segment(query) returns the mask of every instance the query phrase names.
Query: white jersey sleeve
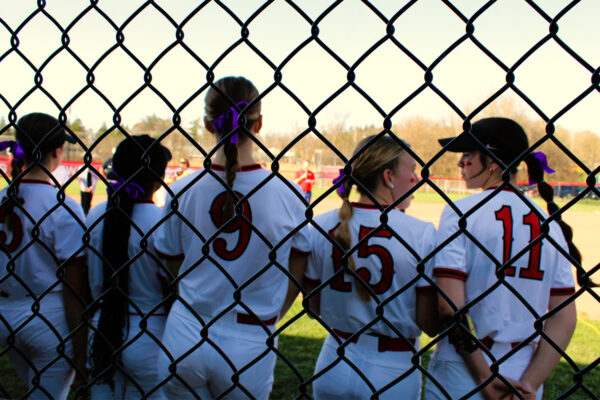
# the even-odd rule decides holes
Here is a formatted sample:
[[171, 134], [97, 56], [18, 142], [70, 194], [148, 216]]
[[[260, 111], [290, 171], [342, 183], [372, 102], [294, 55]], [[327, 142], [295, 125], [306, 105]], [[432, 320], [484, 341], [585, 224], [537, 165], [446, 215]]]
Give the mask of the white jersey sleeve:
[[159, 227], [156, 232], [154, 243], [155, 249], [161, 257], [168, 259], [183, 259], [184, 255], [181, 232], [183, 223], [180, 216], [171, 207], [172, 198], [168, 198], [162, 213], [162, 217], [168, 217]]
[[59, 260], [66, 260], [72, 257], [85, 257], [83, 242], [82, 239], [85, 228], [85, 219], [80, 205], [68, 196], [65, 199], [65, 205], [59, 207], [53, 211], [50, 218], [52, 222], [51, 233], [54, 243], [54, 253]]
[[[435, 258], [435, 266], [432, 273], [437, 277], [448, 277], [462, 280], [466, 280], [467, 275], [466, 246], [466, 235], [462, 234], [455, 237], [438, 252]], [[449, 206], [445, 206], [440, 221], [439, 227], [436, 236], [436, 242], [439, 247], [442, 244], [458, 231], [459, 215]]]
[[[311, 250], [309, 255], [307, 267], [305, 273], [305, 278], [310, 282], [316, 283], [320, 283], [320, 279], [322, 274], [321, 269], [323, 264], [319, 258], [319, 253]], [[308, 229], [308, 239], [312, 250], [317, 248], [316, 242], [320, 240], [327, 240], [317, 229], [312, 226]]]

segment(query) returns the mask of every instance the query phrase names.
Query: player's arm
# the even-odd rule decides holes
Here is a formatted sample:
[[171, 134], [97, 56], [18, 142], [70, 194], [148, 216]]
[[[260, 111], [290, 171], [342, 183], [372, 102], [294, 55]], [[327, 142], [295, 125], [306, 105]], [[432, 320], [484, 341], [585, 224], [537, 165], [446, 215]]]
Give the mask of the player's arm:
[[417, 324], [428, 336], [433, 337], [437, 335], [441, 330], [441, 323], [438, 314], [438, 303], [437, 294], [432, 288], [429, 287], [425, 288], [417, 289], [416, 310], [416, 320]]
[[[460, 328], [455, 328], [449, 335], [449, 340], [458, 350], [475, 382], [479, 384], [488, 379], [492, 373], [485, 359], [482, 351], [477, 347], [468, 333]], [[438, 293], [438, 308], [442, 329], [446, 328], [454, 322], [455, 306], [457, 310], [465, 305], [465, 288], [464, 281], [458, 279], [446, 277], [439, 277], [435, 280], [438, 286], [451, 300], [454, 305], [454, 308], [444, 297], [441, 293]], [[511, 389], [504, 384], [499, 378], [495, 378], [491, 383], [487, 385], [482, 389], [481, 394], [487, 399], [499, 399], [509, 394]], [[468, 330], [468, 325], [466, 317], [463, 324]]]
[[297, 284], [302, 285], [303, 277], [307, 267], [308, 254], [305, 254], [292, 251], [289, 258], [289, 271], [295, 280], [289, 279], [286, 297], [280, 313], [280, 318], [282, 318], [292, 305], [298, 295], [300, 288]]
[[90, 301], [91, 296], [88, 279], [85, 266], [85, 258], [81, 257], [70, 260], [64, 264], [64, 272], [62, 294], [64, 303], [66, 320], [70, 332], [74, 332], [72, 340], [74, 351], [74, 365], [76, 372], [76, 380], [82, 384], [85, 380], [85, 373], [87, 361], [87, 328], [83, 323], [83, 313], [85, 308]]
[[[560, 359], [561, 356], [548, 341], [542, 337], [539, 342], [533, 357], [529, 365], [521, 378], [521, 391], [526, 399], [535, 399], [537, 390], [544, 382], [550, 374]], [[549, 318], [544, 325], [544, 333], [559, 347], [564, 351], [568, 345], [575, 330], [577, 318], [576, 313], [576, 306], [574, 301], [571, 301]], [[549, 310], [552, 310], [568, 300], [570, 296], [564, 295], [551, 295], [549, 302]], [[513, 398], [518, 399], [515, 395]]]

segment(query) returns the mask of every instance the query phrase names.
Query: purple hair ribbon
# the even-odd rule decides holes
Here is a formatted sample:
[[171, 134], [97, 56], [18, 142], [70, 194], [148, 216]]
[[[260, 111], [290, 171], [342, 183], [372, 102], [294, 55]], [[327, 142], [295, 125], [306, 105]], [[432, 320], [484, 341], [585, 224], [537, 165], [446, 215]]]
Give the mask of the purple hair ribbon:
[[[531, 156], [535, 158], [539, 165], [541, 169], [547, 173], [555, 173], [556, 171], [549, 167], [548, 160], [547, 162], [547, 157], [544, 152], [539, 151], [541, 152], [533, 152], [532, 151]], [[531, 185], [535, 183], [530, 177], [529, 180], [529, 184]]]
[[[339, 169], [339, 176], [332, 180], [332, 183], [335, 184], [343, 180], [346, 176], [343, 168], [341, 169]], [[344, 189], [345, 191], [345, 186], [343, 182], [337, 189], [337, 192], [340, 196], [343, 195]]]
[[[224, 129], [224, 125], [227, 120], [231, 121], [232, 131], [233, 131], [239, 127], [238, 118], [239, 120], [239, 114], [236, 108], [240, 108], [248, 106], [248, 102], [244, 101], [237, 102], [235, 107], [231, 106], [228, 111], [222, 114], [211, 122], [216, 130], [223, 134]], [[238, 134], [237, 132], [230, 138], [230, 142], [237, 144], [238, 142]]]
[[[132, 181], [130, 181], [125, 185], [123, 190], [125, 191], [128, 197], [135, 200], [141, 195], [145, 193], [142, 187]], [[112, 173], [116, 179], [113, 183], [112, 181], [107, 188], [107, 192], [110, 194], [115, 192], [119, 190], [125, 183], [125, 179], [118, 175], [113, 169]]]
[[2, 141], [4, 142], [0, 142], [0, 151], [6, 150], [8, 148], [13, 155], [14, 159], [17, 161], [23, 161], [25, 158], [25, 153], [19, 142], [13, 141]]

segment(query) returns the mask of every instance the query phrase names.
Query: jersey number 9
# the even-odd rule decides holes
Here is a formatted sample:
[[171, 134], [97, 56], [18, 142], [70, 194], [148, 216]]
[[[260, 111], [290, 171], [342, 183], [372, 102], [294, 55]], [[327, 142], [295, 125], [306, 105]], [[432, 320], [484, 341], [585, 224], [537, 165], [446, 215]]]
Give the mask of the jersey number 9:
[[[210, 211], [211, 220], [217, 228], [221, 228], [226, 222], [227, 224], [222, 232], [229, 233], [239, 232], [238, 241], [234, 248], [230, 250], [227, 249], [227, 244], [226, 240], [222, 238], [214, 239], [213, 248], [216, 254], [222, 259], [230, 261], [239, 258], [247, 248], [251, 237], [252, 229], [251, 225], [252, 217], [250, 206], [247, 200], [242, 201], [243, 212], [242, 213], [243, 218], [235, 214], [229, 223], [223, 217], [223, 207], [227, 198], [228, 192], [221, 192], [214, 200], [211, 206]], [[238, 200], [244, 196], [240, 193], [234, 192]]]

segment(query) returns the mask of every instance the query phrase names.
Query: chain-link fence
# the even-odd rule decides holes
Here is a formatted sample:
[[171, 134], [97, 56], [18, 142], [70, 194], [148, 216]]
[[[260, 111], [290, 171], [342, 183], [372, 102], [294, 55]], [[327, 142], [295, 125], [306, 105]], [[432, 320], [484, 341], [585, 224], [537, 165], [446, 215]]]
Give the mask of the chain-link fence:
[[[580, 54], [559, 33], [560, 22], [586, 1], [570, 1], [551, 13], [535, 1], [514, 1], [547, 31], [510, 63], [486, 46], [476, 33], [481, 20], [491, 15], [502, 1], [482, 1], [466, 10], [461, 1], [352, 2], [339, 0], [325, 6], [289, 0], [239, 4], [218, 0], [201, 2], [175, 16], [159, 1], [123, 5], [119, 21], [106, 12], [102, 1], [91, 1], [57, 17], [50, 2], [3, 5], [23, 9], [19, 16], [0, 17], [3, 44], [0, 66], [15, 65], [30, 72], [33, 83], [25, 92], [0, 91], [0, 102], [6, 111], [0, 133], [5, 139], [29, 133], [16, 123], [29, 107], [50, 107], [82, 156], [83, 165], [65, 183], [50, 177], [51, 165], [44, 142], [53, 140], [56, 129], [32, 145], [22, 173], [1, 172], [6, 183], [0, 210], [2, 261], [0, 276], [0, 398], [66, 398], [73, 367], [79, 370], [75, 382], [78, 396], [152, 398], [168, 395], [174, 398], [249, 398], [269, 396], [271, 371], [275, 367], [273, 398], [312, 398], [315, 386], [343, 398], [356, 389], [366, 397], [376, 398], [417, 397], [426, 385], [443, 397], [452, 398], [456, 384], [466, 398], [498, 384], [528, 392], [511, 370], [525, 370], [535, 351], [546, 345], [564, 361], [547, 382], [544, 398], [600, 398], [598, 323], [589, 320], [590, 336], [577, 339], [591, 350], [564, 351], [566, 337], [550, 335], [550, 326], [580, 298], [592, 298], [585, 307], [596, 308], [600, 299], [592, 282], [600, 266], [578, 256], [566, 227], [567, 242], [557, 238], [557, 223], [585, 197], [600, 195], [596, 182], [599, 165], [586, 165], [556, 133], [558, 121], [580, 104], [600, 92], [600, 69]], [[425, 157], [414, 147], [407, 147], [393, 122], [425, 92], [434, 94], [463, 123], [449, 128], [451, 137], [463, 130], [474, 133], [473, 124], [502, 96], [511, 92], [531, 110], [546, 130], [510, 163], [504, 164], [480, 137], [479, 148], [504, 169], [499, 186], [470, 202], [455, 203], [455, 180], [432, 178], [432, 171], [451, 150], [451, 143]], [[114, 190], [108, 197], [108, 206], [86, 222], [68, 187], [92, 171], [106, 187], [115, 181], [97, 166], [98, 157], [109, 157], [109, 149], [136, 131], [122, 122], [130, 107], [150, 91], [171, 119], [155, 136], [174, 153], [176, 159], [194, 152], [204, 167], [169, 186], [160, 181], [168, 199], [162, 214], [133, 215]], [[378, 116], [381, 127], [372, 132], [378, 140], [388, 137], [416, 160], [422, 178], [408, 191], [386, 203], [353, 174], [358, 158], [372, 146], [370, 142], [353, 155], [340, 150], [318, 122], [329, 106], [350, 92]], [[250, 108], [261, 100], [265, 120], [275, 91], [301, 111], [305, 126], [277, 150], [259, 136], [251, 136], [254, 153], [267, 160], [266, 168], [242, 166], [240, 171], [261, 171], [261, 180], [245, 184], [244, 178], [236, 178], [235, 191], [223, 173], [219, 157], [234, 140], [235, 123], [250, 119]], [[210, 90], [223, 91], [215, 85], [219, 68], [243, 46], [272, 77], [254, 100], [242, 104], [229, 98], [232, 128], [218, 141], [202, 129], [198, 105]], [[556, 147], [585, 177], [576, 194], [559, 208], [546, 192], [550, 216], [544, 216], [511, 180], [511, 171], [535, 151], [548, 144]], [[551, 41], [591, 79], [584, 89], [551, 114], [536, 104], [518, 78], [521, 67]], [[468, 113], [435, 80], [437, 70], [467, 42], [502, 74], [504, 81]], [[306, 203], [297, 189], [282, 173], [282, 161], [311, 139], [330, 152], [346, 176]], [[359, 70], [383, 48], [400, 52], [421, 75], [408, 95], [393, 98], [393, 106], [381, 106], [377, 96], [358, 82]], [[411, 11], [424, 5], [447, 14], [463, 31], [430, 60], [395, 34], [399, 24], [411, 25]], [[85, 269], [84, 251], [103, 266], [111, 256], [93, 237], [108, 220], [112, 209], [126, 214], [131, 223], [131, 238], [137, 249], [115, 267], [89, 296], [86, 288], [95, 278], [76, 273]], [[310, 45], [324, 52], [341, 77], [341, 85], [312, 105], [285, 78], [285, 70]], [[362, 6], [360, 17], [372, 21], [378, 34], [351, 62], [321, 36], [320, 27], [339, 16], [335, 11], [349, 3]], [[352, 244], [344, 248], [335, 240], [337, 227], [316, 214], [332, 207], [331, 196], [351, 182], [373, 206], [358, 205], [377, 214], [374, 226], [359, 226]], [[455, 215], [453, 231], [441, 240], [415, 222], [397, 226], [397, 207], [422, 188], [437, 194]], [[263, 15], [282, 8], [297, 19], [301, 40], [284, 45], [285, 53], [274, 55], [253, 41], [253, 30]], [[547, 313], [548, 304], [529, 304], [527, 288], [554, 272], [539, 264], [540, 249], [549, 249], [572, 266], [579, 285], [573, 288], [555, 276], [545, 291], [566, 300]], [[434, 259], [461, 240], [495, 269], [494, 280], [475, 290], [467, 272], [434, 263]], [[158, 53], [140, 55], [127, 44], [127, 30], [149, 13], [173, 30]], [[69, 119], [71, 110], [91, 94], [104, 104], [113, 123], [86, 137]], [[235, 26], [236, 34], [225, 48], [200, 47], [187, 36], [201, 25], [207, 9], [218, 10], [218, 24]], [[197, 70], [171, 68], [169, 74], [183, 75], [182, 85], [194, 87], [184, 98], [172, 99], [153, 77], [165, 58], [182, 51]], [[107, 65], [127, 69], [112, 57], [118, 52], [135, 66], [140, 83], [116, 102], [110, 91], [130, 87], [126, 81], [97, 82], [99, 71]], [[487, 297], [512, 302], [528, 323], [521, 338], [518, 325], [485, 336], [473, 329], [508, 317], [502, 307], [484, 306]], [[93, 48], [94, 33], [84, 38], [91, 43], [84, 56], [74, 49], [80, 27], [100, 19], [115, 38], [105, 51]], [[522, 217], [530, 235], [524, 248], [511, 248], [515, 209], [498, 203], [507, 190], [529, 211]], [[69, 96], [47, 82], [72, 78], [50, 67], [63, 56], [83, 71], [85, 83]], [[490, 224], [501, 224], [505, 235], [486, 242], [471, 223], [481, 210], [498, 205]], [[48, 25], [56, 39], [47, 55], [42, 49], [22, 50], [30, 26]], [[459, 354], [487, 357], [491, 373], [472, 385], [461, 379], [469, 375]], [[424, 307], [424, 298], [451, 302], [449, 317], [438, 322], [437, 309], [422, 322], [415, 308]], [[265, 224], [289, 212], [292, 203], [301, 204], [301, 219], [273, 234]], [[104, 359], [101, 369], [77, 358], [82, 332], [91, 342], [106, 338], [107, 347], [89, 347], [90, 360]], [[302, 294], [284, 318], [264, 310], [283, 306], [286, 289]], [[49, 197], [26, 186], [33, 179], [50, 181], [60, 189]], [[457, 349], [451, 356], [436, 354], [437, 367], [427, 368], [433, 349], [451, 342]], [[320, 277], [313, 267], [325, 252], [335, 269]], [[100, 316], [115, 298], [122, 300], [120, 317]], [[348, 301], [346, 315], [330, 316], [334, 302]], [[240, 257], [254, 267], [241, 274], [230, 269]], [[462, 302], [448, 289], [447, 280], [461, 282]], [[120, 326], [116, 347], [102, 326]], [[228, 197], [236, 195], [231, 220], [222, 213]], [[376, 269], [352, 268], [352, 259], [362, 262], [370, 257]], [[147, 293], [133, 294], [130, 281], [145, 282]], [[218, 192], [198, 192], [206, 181], [218, 182]], [[393, 270], [406, 259], [413, 260], [412, 273]], [[362, 286], [370, 300], [360, 303], [355, 286]], [[188, 113], [197, 113], [191, 129], [182, 122]], [[208, 201], [205, 215], [196, 218], [193, 210]], [[247, 65], [239, 64], [237, 75], [253, 75]], [[32, 208], [21, 200], [28, 195], [40, 203]], [[553, 357], [536, 360], [538, 366], [554, 364]], [[134, 181], [126, 177], [117, 190], [122, 192]], [[148, 166], [151, 148], [143, 151], [142, 164]], [[516, 278], [515, 265], [527, 260]], [[422, 327], [434, 338], [419, 337]], [[436, 137], [431, 137], [429, 148], [437, 148]], [[350, 149], [363, 138], [353, 136]], [[157, 40], [149, 27], [147, 40]], [[17, 149], [11, 144], [11, 157], [17, 157]], [[155, 241], [176, 241], [162, 247]], [[149, 268], [134, 271], [138, 262]], [[487, 322], [476, 326], [483, 313]], [[316, 80], [309, 73], [300, 80]], [[157, 356], [163, 364], [156, 373]], [[347, 321], [362, 321], [360, 328]], [[494, 254], [498, 242], [503, 252]]]

